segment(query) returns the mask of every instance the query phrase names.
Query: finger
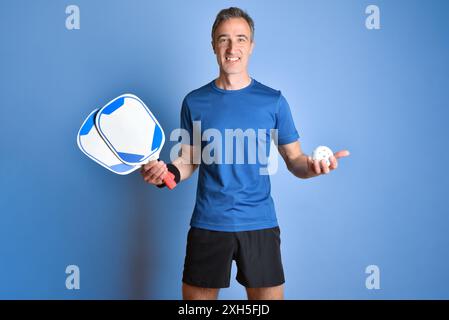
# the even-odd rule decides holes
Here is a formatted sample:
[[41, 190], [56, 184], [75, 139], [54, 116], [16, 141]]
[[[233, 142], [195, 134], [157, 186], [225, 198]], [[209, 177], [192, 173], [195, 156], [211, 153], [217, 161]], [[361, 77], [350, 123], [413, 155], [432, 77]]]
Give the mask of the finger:
[[149, 180], [153, 180], [158, 176], [156, 176], [160, 169], [165, 167], [165, 164], [157, 163], [156, 163], [149, 169], [144, 172], [144, 178], [148, 179]]
[[332, 170], [336, 169], [338, 167], [338, 163], [336, 158], [333, 156], [332, 156], [328, 159], [330, 160], [330, 164], [329, 169]]
[[146, 183], [151, 183], [151, 181], [149, 175], [144, 175], [144, 177], [143, 178]]
[[329, 168], [327, 164], [326, 160], [321, 160], [320, 165], [321, 163], [321, 169], [324, 174], [330, 173], [329, 172]]
[[162, 179], [161, 175], [162, 176], [168, 170], [166, 166], [167, 165], [163, 165], [158, 168], [158, 169], [153, 172], [152, 171], [151, 179], [154, 180]]
[[149, 170], [150, 169], [156, 165], [161, 162], [163, 163], [163, 161], [151, 160], [153, 161], [149, 161], [147, 164], [146, 163], [143, 167], [145, 171]]
[[314, 162], [311, 156], [308, 156], [307, 159], [307, 163], [309, 170], [314, 171]]
[[157, 172], [160, 168], [166, 166], [162, 161], [158, 162], [157, 162], [151, 165], [151, 167], [145, 171], [149, 174], [153, 174]]
[[141, 174], [143, 178], [146, 182], [150, 182], [147, 180], [149, 180], [150, 174], [148, 170], [145, 170], [144, 166], [142, 166], [141, 170]]
[[147, 172], [147, 168], [146, 170], [145, 165], [142, 165], [140, 169], [140, 174], [141, 172], [142, 176], [146, 176], [145, 175]]
[[313, 162], [316, 175], [317, 174], [321, 174], [321, 172], [320, 165], [318, 160], [314, 160]]
[[159, 176], [155, 178], [156, 185], [157, 183], [158, 185], [164, 183], [164, 179], [168, 172], [168, 169], [165, 169]]
[[[163, 183], [163, 180], [160, 178], [154, 178], [154, 176], [148, 175], [144, 177], [145, 182], [149, 183], [150, 184], [158, 185]], [[165, 174], [161, 175], [164, 176], [164, 175]]]
[[350, 155], [350, 152], [347, 150], [342, 150], [340, 151], [339, 151], [335, 153], [334, 152], [334, 156], [338, 159], [339, 158], [346, 157]]

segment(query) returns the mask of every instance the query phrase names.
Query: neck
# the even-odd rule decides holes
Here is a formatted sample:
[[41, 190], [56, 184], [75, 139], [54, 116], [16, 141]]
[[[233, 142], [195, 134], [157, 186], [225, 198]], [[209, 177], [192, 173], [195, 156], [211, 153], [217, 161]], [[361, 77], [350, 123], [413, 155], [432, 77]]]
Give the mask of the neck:
[[215, 85], [219, 88], [225, 90], [238, 90], [246, 87], [251, 83], [251, 79], [248, 74], [249, 73], [239, 74], [226, 74], [220, 73], [219, 77], [215, 80]]

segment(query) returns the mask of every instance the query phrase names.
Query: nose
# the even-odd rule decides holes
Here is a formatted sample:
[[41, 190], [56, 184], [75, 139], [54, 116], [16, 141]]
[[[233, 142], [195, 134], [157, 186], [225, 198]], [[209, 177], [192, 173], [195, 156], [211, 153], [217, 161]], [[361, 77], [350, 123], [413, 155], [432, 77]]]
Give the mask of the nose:
[[235, 42], [233, 40], [229, 40], [231, 41], [228, 41], [228, 44], [227, 49], [228, 53], [232, 53], [234, 48], [235, 48]]

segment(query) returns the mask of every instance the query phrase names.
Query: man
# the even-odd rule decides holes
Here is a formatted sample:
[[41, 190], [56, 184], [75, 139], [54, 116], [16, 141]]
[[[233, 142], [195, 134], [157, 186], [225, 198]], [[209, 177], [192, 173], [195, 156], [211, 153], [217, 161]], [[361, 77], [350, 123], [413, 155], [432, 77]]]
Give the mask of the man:
[[[273, 201], [271, 197], [269, 176], [260, 174], [261, 163], [197, 163], [193, 161], [195, 154], [201, 153], [205, 146], [204, 141], [199, 147], [191, 140], [181, 144], [181, 156], [168, 165], [161, 161], [152, 161], [145, 165], [141, 172], [146, 182], [161, 187], [167, 171], [173, 172], [177, 181], [188, 179], [199, 166], [198, 188], [195, 206], [188, 235], [183, 277], [183, 299], [216, 299], [220, 288], [228, 287], [229, 283], [232, 261], [235, 260], [238, 268], [237, 281], [246, 287], [248, 299], [283, 299], [284, 277], [280, 251], [280, 232], [277, 222]], [[247, 70], [248, 62], [254, 48], [254, 23], [247, 13], [238, 8], [230, 7], [219, 12], [212, 29], [212, 46], [220, 69], [218, 78], [206, 85], [188, 94], [184, 99], [181, 112], [181, 126], [192, 138], [195, 121], [201, 121], [201, 133], [213, 128], [226, 137], [226, 130], [232, 129], [277, 130], [278, 149], [291, 173], [304, 179], [328, 173], [337, 168], [337, 159], [350, 154], [346, 150], [335, 153], [328, 166], [325, 161], [314, 161], [302, 152], [288, 103], [280, 92], [263, 85], [250, 77]], [[249, 153], [248, 144], [240, 143], [235, 146]], [[258, 142], [258, 147], [270, 142], [270, 135]]]

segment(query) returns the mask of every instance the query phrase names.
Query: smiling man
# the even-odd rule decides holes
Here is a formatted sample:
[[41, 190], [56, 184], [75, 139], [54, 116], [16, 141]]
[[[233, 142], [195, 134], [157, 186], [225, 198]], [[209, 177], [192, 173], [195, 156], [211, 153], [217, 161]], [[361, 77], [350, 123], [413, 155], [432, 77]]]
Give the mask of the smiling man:
[[[161, 187], [168, 170], [174, 174], [178, 182], [188, 179], [199, 166], [198, 186], [195, 206], [188, 235], [183, 277], [183, 299], [216, 299], [220, 288], [229, 287], [232, 261], [237, 261], [237, 281], [245, 287], [249, 299], [284, 299], [284, 276], [280, 248], [280, 233], [271, 192], [269, 175], [260, 175], [261, 163], [194, 163], [194, 155], [204, 149], [206, 144], [196, 145], [192, 139], [181, 145], [181, 156], [168, 165], [161, 161], [153, 161], [144, 166], [141, 172], [146, 182]], [[346, 150], [335, 153], [328, 166], [326, 161], [314, 161], [302, 152], [288, 103], [280, 91], [267, 87], [248, 75], [248, 62], [254, 48], [254, 22], [247, 13], [238, 8], [232, 7], [219, 12], [212, 28], [212, 47], [217, 59], [219, 70], [219, 77], [202, 87], [191, 92], [184, 99], [181, 111], [181, 126], [193, 138], [194, 122], [201, 121], [201, 131], [212, 130], [226, 136], [226, 130], [265, 130], [267, 136], [257, 141], [257, 147], [270, 143], [272, 129], [276, 131], [278, 149], [291, 173], [304, 179], [326, 174], [337, 168], [337, 159], [350, 154]], [[249, 143], [241, 140], [234, 147], [250, 153]], [[231, 151], [224, 148], [223, 153]]]
[[[220, 68], [220, 74], [215, 83], [216, 87], [226, 90], [238, 90], [249, 86], [252, 82], [247, 69], [249, 58], [252, 53], [254, 46], [254, 25], [252, 19], [244, 13], [232, 8], [227, 10], [229, 11], [224, 10], [218, 15], [212, 29], [212, 47], [216, 56], [218, 64]], [[241, 15], [241, 17], [234, 17], [234, 15]]]

